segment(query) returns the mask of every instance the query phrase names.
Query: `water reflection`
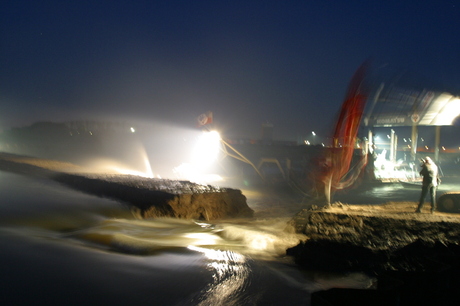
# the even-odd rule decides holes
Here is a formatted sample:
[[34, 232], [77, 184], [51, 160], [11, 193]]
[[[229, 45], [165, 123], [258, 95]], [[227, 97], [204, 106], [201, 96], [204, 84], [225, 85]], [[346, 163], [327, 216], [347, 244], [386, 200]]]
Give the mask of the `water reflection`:
[[188, 246], [189, 249], [203, 253], [209, 261], [208, 265], [208, 269], [212, 272], [213, 280], [202, 292], [198, 305], [241, 305], [240, 298], [245, 291], [246, 287], [245, 285], [248, 280], [251, 271], [245, 256], [231, 251], [227, 251], [215, 250], [192, 246]]

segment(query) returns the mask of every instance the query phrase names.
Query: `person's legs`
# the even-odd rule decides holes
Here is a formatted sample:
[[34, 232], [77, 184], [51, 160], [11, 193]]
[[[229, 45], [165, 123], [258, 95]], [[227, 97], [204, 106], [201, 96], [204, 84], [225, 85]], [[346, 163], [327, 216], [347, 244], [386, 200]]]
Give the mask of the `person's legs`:
[[424, 201], [428, 191], [428, 187], [424, 186], [423, 185], [422, 190], [418, 206], [416, 210], [416, 212], [420, 213], [424, 203]]
[[434, 187], [430, 187], [431, 206], [431, 213], [433, 213], [436, 209], [437, 208], [436, 205], [437, 204], [436, 201], [436, 189], [438, 188]]

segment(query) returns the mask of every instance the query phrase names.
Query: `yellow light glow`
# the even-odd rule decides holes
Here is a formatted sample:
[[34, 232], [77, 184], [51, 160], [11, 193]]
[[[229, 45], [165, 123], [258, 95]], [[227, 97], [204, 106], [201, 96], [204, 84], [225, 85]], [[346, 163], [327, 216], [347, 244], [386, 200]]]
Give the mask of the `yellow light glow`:
[[132, 170], [133, 169], [122, 168], [114, 166], [109, 166], [108, 168], [118, 173], [122, 174], [133, 175], [150, 178], [153, 178], [153, 174], [140, 171]]
[[206, 233], [188, 233], [184, 235], [187, 238], [196, 240], [193, 243], [196, 248], [196, 245], [214, 245], [219, 241], [222, 239], [212, 234]]
[[153, 178], [154, 176], [147, 153], [143, 147], [139, 147], [139, 156], [135, 156], [143, 162], [142, 169], [137, 168], [135, 169], [131, 166], [121, 162], [117, 160], [106, 158], [101, 159], [96, 158], [86, 162], [86, 166], [96, 171], [99, 171], [107, 173], [113, 173], [133, 175], [145, 177], [149, 178]]

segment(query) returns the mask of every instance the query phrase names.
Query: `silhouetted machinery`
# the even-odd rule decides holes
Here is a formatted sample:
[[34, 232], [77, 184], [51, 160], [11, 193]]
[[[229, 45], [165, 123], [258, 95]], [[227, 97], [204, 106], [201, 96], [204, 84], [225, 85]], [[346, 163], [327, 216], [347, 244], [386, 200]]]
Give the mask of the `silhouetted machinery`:
[[443, 212], [460, 213], [460, 192], [447, 192], [440, 196], [437, 201], [438, 210]]

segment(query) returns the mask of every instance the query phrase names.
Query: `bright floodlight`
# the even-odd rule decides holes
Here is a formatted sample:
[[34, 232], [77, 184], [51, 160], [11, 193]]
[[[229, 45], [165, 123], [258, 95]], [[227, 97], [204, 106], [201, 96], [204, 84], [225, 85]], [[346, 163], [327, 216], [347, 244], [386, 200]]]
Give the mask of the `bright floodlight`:
[[218, 132], [215, 131], [203, 132], [198, 138], [194, 148], [191, 153], [191, 163], [183, 163], [172, 170], [183, 179], [187, 179], [192, 181], [201, 183], [221, 180], [221, 176], [210, 174], [206, 174], [206, 171], [210, 170], [217, 158], [218, 158], [221, 147], [221, 138]]
[[192, 163], [197, 166], [206, 168], [211, 164], [217, 159], [220, 148], [221, 143], [220, 142], [221, 138], [218, 132], [214, 131], [204, 132], [199, 138], [192, 153]]

